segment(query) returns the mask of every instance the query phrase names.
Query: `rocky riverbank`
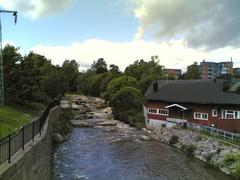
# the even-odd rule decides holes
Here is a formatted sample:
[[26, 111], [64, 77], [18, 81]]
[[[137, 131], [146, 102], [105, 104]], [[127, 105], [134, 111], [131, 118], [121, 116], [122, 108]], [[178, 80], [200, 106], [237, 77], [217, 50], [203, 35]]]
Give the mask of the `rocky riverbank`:
[[[118, 120], [115, 120], [112, 114], [112, 108], [107, 106], [107, 104], [104, 100], [100, 98], [90, 97], [82, 95], [68, 95], [61, 101], [61, 105], [62, 109], [66, 112], [70, 112], [67, 114], [71, 114], [70, 120], [71, 124], [75, 127], [82, 128], [93, 128], [110, 127], [114, 127], [108, 130], [111, 130], [109, 131], [116, 129], [123, 131], [130, 135], [131, 133], [128, 132], [134, 132], [135, 128]], [[142, 133], [137, 135], [136, 138], [140, 140], [147, 141], [151, 139], [147, 136], [147, 132], [143, 131], [141, 131]]]
[[[186, 152], [191, 155], [195, 156], [195, 157], [212, 165], [219, 168], [225, 173], [234, 175], [236, 178], [239, 170], [239, 160], [237, 160], [240, 150], [238, 146], [227, 145], [220, 141], [216, 139], [207, 136], [201, 133], [185, 129], [177, 128], [167, 128], [159, 127], [149, 132], [151, 138], [171, 145]], [[231, 157], [231, 159], [227, 159]], [[236, 159], [233, 158], [236, 157]]]

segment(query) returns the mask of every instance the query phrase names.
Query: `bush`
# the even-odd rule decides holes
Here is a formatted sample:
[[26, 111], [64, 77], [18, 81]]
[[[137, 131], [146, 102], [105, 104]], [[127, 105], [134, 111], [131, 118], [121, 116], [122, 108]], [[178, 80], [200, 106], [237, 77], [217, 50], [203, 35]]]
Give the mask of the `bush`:
[[224, 164], [228, 166], [235, 162], [235, 155], [233, 154], [226, 154], [224, 157]]
[[177, 143], [179, 138], [178, 136], [174, 135], [173, 134], [170, 138], [169, 143], [171, 145], [173, 145]]
[[237, 180], [240, 180], [240, 164], [237, 164], [236, 168], [231, 172], [232, 176]]
[[194, 154], [195, 149], [196, 151], [196, 145], [192, 144], [185, 144], [187, 145], [183, 145], [182, 148], [185, 152], [188, 152], [186, 153], [190, 156], [193, 156]]

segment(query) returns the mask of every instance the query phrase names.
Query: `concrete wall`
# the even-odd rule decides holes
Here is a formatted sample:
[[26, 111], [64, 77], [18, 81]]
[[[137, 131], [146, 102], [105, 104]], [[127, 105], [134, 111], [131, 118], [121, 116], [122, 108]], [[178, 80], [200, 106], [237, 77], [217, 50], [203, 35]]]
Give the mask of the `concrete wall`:
[[11, 163], [6, 162], [6, 163], [0, 166], [0, 180], [51, 180], [51, 164], [52, 142], [52, 132], [51, 122], [59, 118], [62, 111], [60, 107], [54, 107], [50, 112], [47, 123], [45, 124], [43, 132], [41, 136], [36, 137], [34, 142], [31, 142], [27, 144], [24, 151], [20, 150], [12, 159]]

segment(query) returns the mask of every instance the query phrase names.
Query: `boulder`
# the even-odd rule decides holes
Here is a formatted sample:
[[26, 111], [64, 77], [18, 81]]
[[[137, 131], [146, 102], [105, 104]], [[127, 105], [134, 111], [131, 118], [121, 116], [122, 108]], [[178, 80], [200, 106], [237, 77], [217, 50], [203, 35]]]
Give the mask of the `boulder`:
[[101, 122], [96, 125], [103, 126], [115, 126], [118, 124], [114, 121], [104, 121], [106, 122]]
[[142, 135], [138, 138], [141, 140], [146, 141], [150, 141], [151, 139], [151, 138], [145, 135]]
[[64, 139], [62, 135], [58, 133], [53, 133], [52, 138], [54, 144], [55, 142], [55, 144], [64, 142]]

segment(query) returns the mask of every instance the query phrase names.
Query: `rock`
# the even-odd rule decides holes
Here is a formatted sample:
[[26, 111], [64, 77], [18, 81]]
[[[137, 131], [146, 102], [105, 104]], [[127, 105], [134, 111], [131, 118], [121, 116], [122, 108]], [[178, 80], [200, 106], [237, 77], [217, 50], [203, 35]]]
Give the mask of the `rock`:
[[64, 142], [64, 139], [62, 135], [58, 133], [53, 133], [52, 138], [54, 144], [55, 142], [55, 144]]
[[115, 126], [118, 124], [114, 121], [104, 121], [106, 122], [101, 122], [96, 125], [103, 126]]
[[150, 141], [151, 139], [151, 138], [145, 135], [142, 135], [138, 138], [141, 140], [146, 141]]
[[71, 105], [69, 101], [65, 100], [61, 100], [60, 106], [62, 107], [60, 108], [66, 109], [71, 108]]
[[78, 127], [87, 128], [94, 127], [94, 125], [90, 123], [77, 121], [78, 122], [75, 122], [71, 121], [73, 125], [73, 126]]

